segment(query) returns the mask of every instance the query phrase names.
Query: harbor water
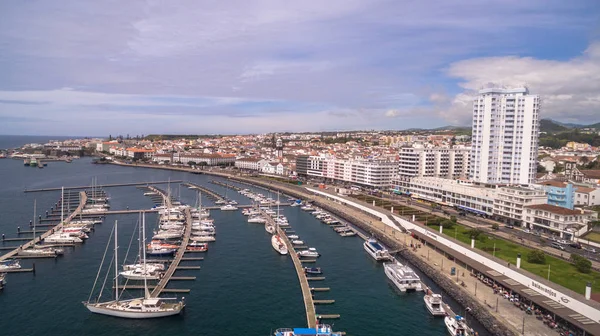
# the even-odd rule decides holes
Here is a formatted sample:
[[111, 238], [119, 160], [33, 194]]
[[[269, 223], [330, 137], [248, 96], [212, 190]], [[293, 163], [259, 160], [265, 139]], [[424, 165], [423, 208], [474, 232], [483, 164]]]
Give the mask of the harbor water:
[[[235, 335], [270, 335], [276, 328], [305, 326], [306, 320], [300, 286], [290, 257], [277, 255], [270, 245], [270, 238], [263, 225], [248, 223], [240, 211], [222, 212], [214, 209], [211, 214], [217, 228], [217, 241], [210, 244], [208, 252], [189, 256], [204, 256], [204, 261], [186, 261], [181, 265], [201, 265], [201, 270], [176, 271], [176, 275], [196, 276], [196, 281], [171, 281], [168, 287], [192, 289], [184, 295], [187, 305], [183, 315], [171, 318], [133, 321], [92, 314], [80, 303], [87, 300], [115, 220], [119, 221], [119, 253], [124, 257], [139, 215], [110, 215], [90, 234], [90, 238], [80, 246], [66, 249], [65, 255], [54, 260], [22, 260], [22, 266], [28, 268], [35, 262], [36, 273], [9, 274], [7, 287], [0, 294], [1, 331], [6, 335], [65, 335], [69, 334], [120, 335]], [[359, 237], [340, 237], [330, 228], [299, 208], [283, 207], [283, 211], [296, 233], [307, 245], [316, 248], [322, 255], [314, 266], [322, 267], [326, 280], [310, 284], [315, 287], [330, 287], [331, 291], [315, 293], [315, 299], [334, 299], [334, 305], [316, 305], [317, 314], [341, 314], [341, 319], [328, 321], [334, 328], [352, 335], [447, 335], [443, 320], [431, 317], [424, 306], [422, 293], [401, 294], [387, 280], [381, 264], [375, 262], [364, 251]], [[162, 170], [91, 164], [91, 159], [84, 158], [71, 163], [51, 162], [43, 169], [24, 167], [21, 160], [0, 159], [0, 173], [2, 184], [0, 191], [0, 232], [15, 238], [18, 225], [25, 231], [33, 215], [34, 198], [41, 216], [58, 201], [61, 192], [23, 193], [25, 189], [67, 186], [91, 185], [93, 178], [99, 184], [181, 180], [197, 183], [244, 204], [251, 204], [249, 199], [232, 190], [210, 183], [214, 177]], [[112, 210], [127, 209], [149, 209], [154, 203], [139, 188], [129, 186], [107, 188]], [[172, 183], [157, 185], [188, 204], [195, 204], [197, 191]], [[150, 230], [156, 224], [156, 214], [147, 214], [146, 222]], [[108, 283], [103, 296], [109, 299], [113, 287]], [[212, 205], [212, 201], [202, 196], [203, 205]], [[3, 246], [18, 246], [17, 242], [6, 242]], [[450, 302], [457, 313], [463, 309]], [[182, 296], [182, 294], [170, 294], [166, 297]], [[130, 251], [132, 257], [138, 251]]]

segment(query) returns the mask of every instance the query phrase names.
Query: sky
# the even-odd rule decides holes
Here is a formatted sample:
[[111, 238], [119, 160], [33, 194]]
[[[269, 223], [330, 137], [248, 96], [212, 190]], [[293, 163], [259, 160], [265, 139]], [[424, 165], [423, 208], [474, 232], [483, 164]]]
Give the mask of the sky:
[[471, 100], [479, 88], [487, 85], [528, 86], [531, 93], [542, 96], [542, 118], [585, 124], [600, 122], [600, 3], [596, 0], [435, 0], [311, 0], [297, 1], [277, 0], [109, 1], [30, 0], [0, 2], [0, 134], [55, 135], [217, 134], [351, 130], [394, 130], [418, 127], [425, 128], [471, 124]]

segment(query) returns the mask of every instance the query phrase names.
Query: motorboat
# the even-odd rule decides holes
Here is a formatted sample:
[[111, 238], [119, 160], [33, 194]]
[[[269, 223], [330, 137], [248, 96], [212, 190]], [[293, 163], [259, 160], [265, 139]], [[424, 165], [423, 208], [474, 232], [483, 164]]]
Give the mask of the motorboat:
[[159, 256], [165, 256], [172, 255], [178, 250], [174, 248], [157, 247], [153, 247], [151, 248], [146, 250], [146, 254], [148, 255]]
[[409, 267], [400, 263], [397, 261], [389, 263], [384, 263], [384, 270], [386, 275], [394, 284], [399, 290], [403, 292], [410, 291], [421, 291], [423, 290], [421, 281], [417, 274]]
[[265, 229], [268, 233], [273, 234], [277, 233], [276, 232], [276, 226], [271, 224], [267, 224], [266, 226], [265, 224]]
[[64, 250], [55, 248], [47, 247], [49, 248], [34, 248], [22, 250], [18, 251], [18, 255], [23, 256], [55, 256], [64, 254]]
[[470, 336], [474, 335], [474, 331], [468, 326], [465, 320], [462, 316], [457, 315], [453, 317], [451, 316], [446, 316], [444, 319], [448, 332], [453, 336]]
[[300, 236], [296, 235], [292, 234], [294, 235], [288, 235], [288, 238], [291, 239], [298, 239], [299, 237]]
[[248, 222], [251, 223], [266, 223], [267, 221], [264, 217], [258, 216], [253, 216], [249, 218], [248, 217]]
[[[146, 263], [146, 267], [148, 270], [159, 271], [165, 271], [165, 265], [161, 263]], [[123, 265], [123, 270], [127, 271], [129, 270], [133, 270], [141, 268], [145, 267], [144, 266], [143, 264], [138, 263], [136, 264], [129, 264]]]
[[384, 248], [378, 241], [373, 238], [369, 238], [363, 245], [363, 246], [366, 252], [376, 260], [378, 261], [385, 260], [391, 260], [392, 258], [387, 249]]
[[322, 274], [322, 271], [320, 267], [304, 267], [304, 272], [307, 274]]
[[307, 335], [326, 336], [341, 336], [344, 334], [342, 333], [333, 332], [330, 325], [323, 324], [319, 324], [314, 328], [280, 328], [275, 331], [274, 336], [303, 336]]
[[227, 204], [225, 205], [221, 207], [220, 206], [220, 210], [225, 211], [234, 211], [239, 209], [235, 206], [231, 204]]
[[83, 243], [83, 241], [80, 237], [72, 236], [68, 233], [56, 233], [51, 235], [44, 238], [44, 242], [47, 243]]
[[211, 242], [216, 241], [216, 238], [214, 236], [210, 235], [201, 235], [197, 236], [192, 236], [191, 235], [190, 240], [198, 242]]
[[11, 259], [1, 262], [0, 263], [0, 272], [4, 271], [11, 270], [21, 269], [21, 266], [19, 260], [15, 260]]
[[446, 314], [445, 308], [443, 306], [442, 295], [429, 292], [424, 296], [424, 300], [427, 308], [430, 313], [434, 316], [445, 316]]
[[358, 233], [352, 230], [347, 230], [349, 231], [344, 231], [339, 233], [339, 234], [341, 237], [345, 237], [356, 236], [357, 234]]
[[216, 204], [226, 204], [227, 202], [227, 201], [223, 199], [220, 199], [214, 202]]
[[301, 240], [295, 239], [297, 240], [292, 240], [292, 244], [295, 245], [304, 245], [304, 242]]
[[313, 257], [315, 258], [320, 256], [316, 249], [311, 247], [306, 250], [301, 251], [297, 253], [298, 256], [303, 257]]
[[119, 275], [129, 280], [158, 280], [162, 277], [162, 273], [154, 268], [149, 268], [147, 265], [146, 268], [140, 267], [123, 271], [119, 273]]

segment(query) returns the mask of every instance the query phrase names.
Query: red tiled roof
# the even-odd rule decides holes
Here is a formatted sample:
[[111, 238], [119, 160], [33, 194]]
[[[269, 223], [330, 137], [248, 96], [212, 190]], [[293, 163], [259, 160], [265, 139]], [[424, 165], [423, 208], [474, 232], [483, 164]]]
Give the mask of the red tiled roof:
[[546, 211], [554, 214], [567, 215], [580, 215], [581, 213], [580, 211], [568, 209], [568, 208], [561, 207], [548, 204], [536, 204], [538, 205], [534, 205], [524, 206], [527, 208]]
[[595, 178], [600, 179], [600, 170], [580, 170], [581, 173], [586, 177], [591, 178]]

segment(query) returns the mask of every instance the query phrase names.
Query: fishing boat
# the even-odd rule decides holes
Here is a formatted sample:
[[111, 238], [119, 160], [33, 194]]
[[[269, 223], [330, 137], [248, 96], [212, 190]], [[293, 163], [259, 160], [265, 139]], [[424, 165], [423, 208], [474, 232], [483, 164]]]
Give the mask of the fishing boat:
[[14, 260], [10, 259], [12, 260], [6, 260], [2, 262], [0, 262], [0, 272], [4, 271], [11, 270], [21, 269], [21, 266], [19, 260]]
[[446, 312], [443, 306], [442, 296], [439, 294], [431, 293], [433, 292], [429, 291], [428, 292], [424, 297], [424, 301], [429, 312], [434, 316], [445, 316]]
[[[127, 300], [120, 300], [119, 293], [118, 253], [117, 234], [117, 222], [115, 221], [114, 233], [115, 287], [115, 299], [110, 301], [102, 302], [91, 302], [92, 293], [87, 301], [83, 303], [86, 308], [94, 313], [124, 318], [139, 319], [165, 317], [180, 314], [185, 306], [184, 299], [173, 303], [166, 303], [164, 299], [151, 297], [149, 292], [146, 278], [144, 277], [144, 297]], [[145, 250], [145, 244], [143, 241], [140, 246]], [[144, 221], [142, 218], [142, 231], [144, 231]], [[102, 269], [103, 259], [98, 274]], [[143, 263], [145, 268], [146, 266], [144, 257]], [[145, 255], [144, 251], [140, 255]]]
[[280, 328], [275, 331], [274, 336], [304, 336], [308, 335], [325, 336], [342, 336], [342, 333], [333, 332], [330, 325], [323, 324], [319, 324], [314, 328]]
[[388, 251], [378, 242], [373, 238], [369, 238], [363, 245], [363, 246], [366, 252], [376, 260], [378, 261], [385, 260], [389, 260], [392, 258], [391, 257]]
[[304, 267], [304, 272], [307, 274], [322, 274], [322, 271], [320, 267]]
[[396, 261], [391, 263], [385, 263], [384, 268], [386, 276], [390, 279], [399, 290], [403, 292], [410, 291], [421, 291], [423, 290], [420, 278], [416, 274], [411, 268], [400, 263]]
[[445, 317], [444, 321], [446, 325], [448, 332], [453, 336], [469, 336], [474, 335], [473, 330], [467, 325], [465, 320], [462, 316], [456, 315], [455, 317], [447, 316]]
[[298, 256], [303, 257], [311, 257], [315, 258], [320, 256], [316, 249], [311, 247], [306, 250], [301, 251], [297, 253]]

